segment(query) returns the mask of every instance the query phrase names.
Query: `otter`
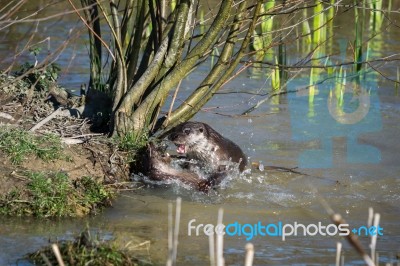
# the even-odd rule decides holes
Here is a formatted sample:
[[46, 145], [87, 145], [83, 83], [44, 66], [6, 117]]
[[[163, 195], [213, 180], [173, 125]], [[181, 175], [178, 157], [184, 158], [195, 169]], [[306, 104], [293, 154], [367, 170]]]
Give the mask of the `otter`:
[[[208, 193], [209, 189], [219, 184], [228, 175], [230, 167], [233, 162], [239, 165], [240, 172], [243, 171], [247, 163], [246, 157], [240, 148], [230, 140], [225, 138], [205, 123], [197, 122], [187, 122], [177, 126], [171, 130], [168, 138], [178, 147], [176, 151], [180, 154], [186, 154], [187, 160], [195, 160], [195, 163], [191, 162], [188, 164], [194, 167], [188, 167], [183, 163], [183, 168], [171, 166], [174, 159], [180, 164], [181, 162], [170, 156], [158, 146], [150, 142], [144, 155], [141, 161], [145, 164], [136, 166], [142, 169], [144, 174], [151, 180], [156, 181], [177, 180], [197, 190]], [[199, 166], [201, 170], [199, 173]]]
[[197, 160], [200, 164], [210, 168], [212, 173], [225, 172], [227, 164], [231, 161], [239, 164], [239, 169], [242, 173], [247, 163], [247, 159], [240, 147], [230, 140], [221, 135], [207, 124], [199, 122], [185, 122], [172, 129], [168, 138], [178, 147], [176, 151], [180, 154], [186, 154], [187, 159], [192, 160]]
[[155, 181], [178, 180], [192, 188], [205, 193], [208, 193], [210, 189], [220, 182], [225, 177], [225, 173], [218, 172], [210, 174], [207, 178], [199, 176], [196, 172], [191, 171], [183, 169], [179, 169], [172, 167], [171, 163], [174, 159], [166, 153], [158, 146], [151, 142], [147, 145], [147, 150], [143, 159], [144, 164], [140, 167], [146, 175], [150, 180]]
[[148, 146], [145, 154], [146, 158], [143, 158], [144, 166], [144, 172], [150, 180], [157, 181], [174, 180], [178, 180], [187, 185], [194, 188], [199, 189], [199, 184], [202, 180], [202, 178], [193, 172], [185, 170], [181, 170], [173, 168], [171, 165], [172, 158], [153, 143], [151, 141]]

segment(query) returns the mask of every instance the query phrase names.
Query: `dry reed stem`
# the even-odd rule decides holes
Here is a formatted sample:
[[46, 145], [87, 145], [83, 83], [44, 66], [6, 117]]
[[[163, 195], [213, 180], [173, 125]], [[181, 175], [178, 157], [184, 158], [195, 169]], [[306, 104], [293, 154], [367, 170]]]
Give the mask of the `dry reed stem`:
[[337, 241], [337, 245], [336, 260], [336, 264], [334, 265], [339, 266], [341, 266], [340, 261], [341, 263], [341, 257], [342, 243], [338, 242]]
[[253, 264], [254, 252], [254, 248], [253, 244], [249, 243], [247, 243], [245, 247], [246, 251], [245, 264], [243, 265], [248, 266], [252, 266]]
[[[224, 266], [223, 247], [223, 234], [217, 234], [216, 253], [216, 265], [219, 266]], [[218, 217], [217, 226], [221, 226], [222, 225], [223, 217], [223, 210], [221, 207], [218, 212]]]
[[55, 254], [57, 261], [60, 266], [65, 266], [64, 262], [61, 255], [59, 248], [57, 244], [52, 244], [52, 249], [54, 254]]

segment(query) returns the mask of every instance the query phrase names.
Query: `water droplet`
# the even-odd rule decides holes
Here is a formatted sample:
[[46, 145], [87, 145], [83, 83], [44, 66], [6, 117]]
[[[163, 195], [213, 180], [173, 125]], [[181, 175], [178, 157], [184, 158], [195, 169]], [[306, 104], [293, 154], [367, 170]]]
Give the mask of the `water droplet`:
[[265, 171], [264, 170], [264, 166], [262, 162], [263, 161], [259, 161], [259, 166], [258, 167], [261, 172]]

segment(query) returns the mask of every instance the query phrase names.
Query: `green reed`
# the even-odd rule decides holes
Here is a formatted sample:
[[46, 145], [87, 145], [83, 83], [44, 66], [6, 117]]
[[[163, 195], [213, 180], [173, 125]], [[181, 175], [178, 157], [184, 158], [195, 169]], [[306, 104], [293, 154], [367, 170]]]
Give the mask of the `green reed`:
[[278, 54], [275, 58], [275, 65], [273, 68], [271, 75], [271, 85], [273, 90], [276, 90], [281, 89], [282, 84], [286, 82], [288, 78], [288, 74], [286, 70], [285, 71], [285, 67], [287, 64], [287, 59], [286, 44], [284, 44], [281, 39], [281, 41], [278, 47]]
[[[316, 0], [315, 3], [316, 3], [313, 9], [313, 16], [312, 25], [313, 29], [312, 34], [312, 48], [315, 49], [314, 58], [318, 58], [326, 54], [326, 48], [327, 28], [326, 17], [324, 7], [321, 1]], [[314, 65], [318, 65], [321, 63], [320, 60], [313, 60], [312, 63]]]
[[327, 73], [328, 77], [332, 77], [334, 75], [336, 68], [332, 66], [327, 66], [333, 63], [331, 62], [333, 61], [331, 61], [329, 56], [327, 56], [324, 64], [325, 69]]
[[[335, 10], [336, 10], [334, 6], [335, 2], [335, 0], [330, 0], [330, 6], [327, 10], [325, 18], [326, 19], [326, 23], [325, 27], [327, 28], [326, 31], [326, 36], [328, 39], [328, 36], [333, 36], [334, 32], [333, 24], [335, 15]], [[332, 54], [333, 52], [333, 48], [334, 44], [333, 41], [329, 41], [328, 43], [327, 41], [328, 50], [328, 54]]]
[[[302, 24], [302, 34], [303, 38], [300, 38], [307, 44], [311, 44], [312, 42], [312, 38], [310, 26], [308, 20], [304, 20]], [[307, 9], [304, 9], [303, 12], [303, 17], [307, 17]], [[305, 47], [305, 45], [302, 46]]]
[[281, 85], [280, 76], [280, 71], [278, 65], [278, 59], [275, 55], [275, 62], [276, 66], [273, 67], [271, 75], [271, 85], [273, 90], [277, 90], [280, 89], [280, 83]]
[[384, 17], [383, 15], [382, 8], [383, 0], [377, 0], [369, 2], [369, 6], [372, 11], [371, 14], [370, 19], [370, 23], [372, 32], [377, 32], [381, 28], [383, 21]]
[[[272, 16], [268, 16], [268, 18], [264, 19], [261, 24], [261, 30], [263, 38], [262, 39], [263, 46], [264, 48], [269, 46], [271, 44], [272, 40], [272, 36], [271, 32], [273, 28], [274, 24], [274, 17]], [[275, 0], [267, 2], [263, 5], [262, 6], [262, 13], [265, 13], [265, 11], [268, 11], [273, 9], [275, 5]]]
[[311, 68], [310, 72], [309, 89], [309, 104], [313, 104], [314, 103], [315, 89], [314, 70], [316, 69], [312, 68]]
[[333, 20], [335, 12], [334, 3], [335, 5], [335, 0], [330, 0], [330, 8], [329, 8], [327, 13], [326, 16], [326, 21], [328, 22], [329, 28], [332, 28], [333, 24]]
[[[267, 55], [266, 51], [270, 46], [272, 42], [273, 38], [272, 32], [274, 25], [274, 17], [266, 15], [266, 12], [273, 9], [275, 5], [275, 0], [269, 1], [261, 6], [261, 12], [260, 12], [263, 16], [259, 29], [260, 33], [258, 35], [257, 31], [254, 31], [253, 38], [253, 47], [257, 54], [256, 53], [257, 58], [262, 58]], [[271, 55], [270, 58], [264, 58], [271, 61], [274, 60]]]
[[171, 0], [170, 3], [170, 7], [171, 11], [175, 10], [175, 9], [177, 2], [176, 0]]
[[344, 91], [346, 83], [346, 72], [343, 68], [343, 66], [341, 66], [339, 70], [339, 74], [338, 72], [335, 79], [334, 94], [333, 96], [332, 94], [332, 90], [331, 93], [330, 98], [334, 97], [338, 102], [338, 106], [340, 107], [343, 106], [344, 100]]
[[[365, 17], [365, 8], [361, 11], [358, 10], [358, 8], [354, 8], [355, 16], [355, 30], [354, 51], [355, 72], [359, 72], [362, 68], [363, 54], [362, 41], [363, 43], [363, 33]], [[356, 6], [356, 1], [354, 3]]]
[[272, 68], [271, 77], [271, 85], [273, 90], [277, 90], [281, 88], [282, 80], [287, 76], [284, 67], [287, 62], [286, 47], [281, 38], [278, 48], [277, 55], [273, 55], [272, 53], [267, 53], [268, 49], [270, 48], [273, 41], [273, 36], [272, 32], [274, 27], [277, 27], [276, 22], [274, 22], [274, 15], [267, 15], [267, 13], [273, 10], [276, 4], [275, 0], [266, 2], [261, 8], [262, 20], [259, 27], [254, 31], [253, 36], [253, 48], [256, 52], [256, 57], [258, 60], [262, 59], [268, 61], [273, 61], [276, 65]]
[[325, 15], [323, 11], [323, 6], [321, 1], [317, 0], [316, 0], [316, 4], [314, 8], [313, 26], [313, 43], [316, 45], [320, 44], [326, 38], [326, 34], [325, 32], [326, 28], [323, 26], [325, 22]]
[[287, 59], [286, 44], [281, 41], [278, 47], [278, 58], [279, 70], [280, 82], [286, 82], [288, 78], [288, 74], [286, 70], [285, 71], [285, 67], [287, 64]]

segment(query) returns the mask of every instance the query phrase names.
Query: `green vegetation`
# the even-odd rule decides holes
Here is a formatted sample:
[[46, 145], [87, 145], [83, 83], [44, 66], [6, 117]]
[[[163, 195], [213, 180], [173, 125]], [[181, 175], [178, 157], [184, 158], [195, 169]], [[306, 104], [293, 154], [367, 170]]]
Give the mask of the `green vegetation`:
[[149, 139], [149, 138], [147, 134], [143, 134], [137, 137], [135, 133], [127, 133], [127, 134], [120, 136], [115, 136], [113, 139], [114, 144], [122, 151], [127, 153], [127, 157], [126, 159], [128, 163], [130, 163], [135, 162], [139, 153], [144, 150], [148, 143]]
[[[62, 259], [65, 265], [78, 265], [76, 266], [85, 265], [124, 265], [128, 266], [135, 265], [152, 265], [147, 261], [141, 260], [137, 258], [129, 250], [121, 250], [111, 243], [100, 240], [98, 237], [92, 237], [89, 231], [85, 231], [74, 241], [65, 241], [57, 244]], [[41, 265], [58, 265], [59, 262], [54, 254], [52, 247], [50, 246], [29, 255], [27, 256], [34, 264]]]
[[356, 63], [355, 68], [355, 72], [358, 72], [362, 70], [362, 66], [363, 66], [362, 62], [364, 58], [363, 57], [363, 45], [362, 47], [363, 41], [363, 36], [365, 16], [365, 8], [360, 11], [356, 8], [354, 9], [355, 15], [355, 31], [354, 50], [355, 48], [354, 55], [354, 62]]
[[[274, 25], [274, 16], [270, 15], [265, 15], [267, 12], [274, 12], [275, 0], [269, 1], [261, 6], [261, 10], [260, 12], [263, 16], [259, 28], [256, 28], [253, 35], [253, 39], [252, 48], [256, 51], [256, 55], [257, 59], [262, 60], [267, 54], [266, 60], [272, 60], [271, 52], [268, 57], [267, 50], [272, 47], [273, 36], [272, 33]], [[261, 33], [257, 33], [258, 30]]]
[[129, 152], [136, 151], [144, 147], [148, 142], [148, 135], [144, 134], [140, 136], [136, 136], [136, 134], [132, 133], [128, 133], [122, 136], [116, 136], [114, 139], [115, 144], [117, 145], [120, 150]]
[[8, 215], [25, 216], [23, 215], [42, 217], [72, 217], [81, 216], [96, 211], [96, 207], [107, 205], [112, 195], [111, 191], [88, 176], [72, 182], [66, 174], [61, 172], [55, 173], [45, 173], [27, 172], [25, 181], [28, 184], [22, 188], [17, 188], [10, 192], [0, 197], [0, 213], [4, 215]]
[[49, 64], [42, 68], [37, 68], [37, 57], [41, 50], [41, 47], [31, 47], [30, 52], [35, 58], [35, 63], [26, 62], [20, 66], [16, 73], [17, 76], [25, 75], [26, 76], [22, 79], [30, 85], [28, 86], [34, 86], [38, 90], [42, 90], [46, 91], [50, 89], [48, 88], [57, 81], [59, 74], [60, 70], [61, 70], [57, 63], [53, 63]]
[[48, 161], [61, 158], [62, 156], [62, 148], [60, 140], [57, 136], [51, 134], [47, 134], [42, 136], [36, 136], [28, 132], [21, 129], [15, 129], [0, 127], [0, 149], [6, 152], [10, 157], [11, 162], [14, 164], [20, 164], [26, 157], [30, 155], [34, 155], [43, 160]]

